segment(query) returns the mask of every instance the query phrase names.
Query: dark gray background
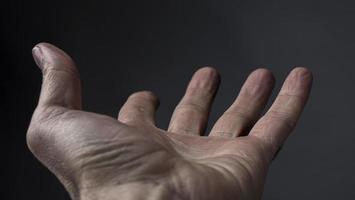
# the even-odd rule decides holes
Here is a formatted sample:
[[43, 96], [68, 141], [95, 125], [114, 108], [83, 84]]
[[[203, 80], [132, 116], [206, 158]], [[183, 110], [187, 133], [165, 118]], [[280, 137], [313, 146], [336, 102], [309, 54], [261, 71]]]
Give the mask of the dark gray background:
[[180, 98], [193, 71], [202, 66], [208, 65], [216, 67], [222, 77], [222, 83], [211, 114], [211, 124], [227, 108], [236, 96], [241, 85], [249, 72], [259, 66], [267, 67], [273, 71], [277, 80], [276, 92], [288, 72], [295, 66], [306, 66], [314, 72], [314, 86], [310, 100], [296, 129], [271, 167], [264, 193], [264, 200], [335, 199], [354, 199], [355, 139], [354, 107], [355, 43], [355, 1], [268, 0], [200, 1], [183, 0], [133, 1], [114, 1], [110, 3], [99, 1], [36, 1], [14, 0], [3, 8], [6, 12], [2, 18], [2, 43], [7, 67], [11, 72], [11, 79], [2, 79], [2, 85], [11, 89], [6, 108], [11, 127], [3, 136], [3, 141], [9, 145], [5, 154], [10, 156], [10, 180], [6, 183], [9, 188], [10, 199], [68, 199], [68, 195], [57, 181], [30, 153], [25, 144], [25, 133], [39, 94], [41, 75], [31, 58], [31, 49], [37, 42], [48, 41], [66, 50], [76, 61], [82, 76], [84, 109], [114, 116], [129, 94], [142, 89], [151, 90], [160, 97], [161, 103], [157, 118], [160, 127], [167, 127], [169, 117]]

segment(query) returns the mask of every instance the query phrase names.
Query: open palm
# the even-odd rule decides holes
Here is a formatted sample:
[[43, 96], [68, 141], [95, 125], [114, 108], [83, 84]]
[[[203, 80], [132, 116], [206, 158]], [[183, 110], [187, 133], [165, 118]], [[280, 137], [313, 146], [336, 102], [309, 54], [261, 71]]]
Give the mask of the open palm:
[[132, 94], [121, 109], [117, 119], [98, 114], [81, 111], [81, 100], [79, 75], [71, 58], [58, 48], [46, 43], [40, 43], [33, 50], [34, 57], [43, 74], [43, 82], [39, 102], [32, 118], [27, 137], [29, 146], [34, 155], [56, 175], [66, 188], [73, 199], [222, 199], [260, 199], [267, 170], [272, 158], [294, 127], [305, 104], [310, 90], [312, 79], [311, 73], [306, 68], [295, 68], [287, 78], [279, 94], [270, 109], [260, 118], [261, 114], [273, 88], [274, 80], [272, 74], [265, 69], [255, 70], [247, 79], [235, 101], [220, 118], [213, 127], [209, 136], [202, 136], [208, 119], [209, 110], [219, 84], [219, 76], [213, 68], [205, 67], [195, 73], [189, 84], [185, 95], [175, 110], [167, 131], [157, 128], [154, 121], [154, 115], [159, 100], [150, 92], [145, 91]]

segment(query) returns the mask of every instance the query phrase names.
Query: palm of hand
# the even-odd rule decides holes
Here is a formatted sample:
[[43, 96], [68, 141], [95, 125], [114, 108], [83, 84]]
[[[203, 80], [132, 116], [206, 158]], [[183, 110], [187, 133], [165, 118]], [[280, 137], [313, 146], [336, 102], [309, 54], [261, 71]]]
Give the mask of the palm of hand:
[[34, 51], [36, 62], [42, 68], [44, 79], [39, 104], [33, 116], [28, 135], [28, 143], [34, 153], [63, 183], [73, 198], [104, 199], [110, 196], [118, 195], [125, 200], [133, 196], [143, 198], [149, 194], [155, 199], [163, 198], [190, 199], [256, 199], [260, 198], [268, 166], [276, 151], [293, 128], [304, 105], [310, 88], [311, 78], [310, 73], [302, 68], [295, 69], [289, 76], [270, 110], [258, 121], [259, 116], [270, 94], [273, 84], [272, 74], [263, 69], [257, 70], [249, 76], [235, 102], [216, 123], [208, 137], [202, 136], [206, 123], [210, 105], [217, 89], [218, 76], [212, 68], [204, 68], [196, 72], [189, 85], [186, 93], [174, 113], [167, 132], [154, 126], [154, 114], [158, 103], [156, 97], [147, 91], [133, 94], [121, 109], [117, 120], [107, 116], [80, 111], [80, 85], [76, 70], [70, 58], [63, 52], [48, 44], [41, 44]]

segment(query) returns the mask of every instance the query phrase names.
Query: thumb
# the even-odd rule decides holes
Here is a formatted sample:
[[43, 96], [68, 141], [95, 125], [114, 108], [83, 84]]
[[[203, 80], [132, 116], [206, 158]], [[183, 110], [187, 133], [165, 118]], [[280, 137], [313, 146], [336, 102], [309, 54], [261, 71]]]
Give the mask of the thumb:
[[65, 52], [58, 48], [53, 45], [46, 43], [40, 43], [35, 46], [32, 51], [33, 56], [36, 63], [41, 70], [43, 75], [43, 79], [40, 97], [38, 104], [38, 106], [60, 106], [75, 109], [81, 109], [81, 90], [79, 74], [73, 61]]

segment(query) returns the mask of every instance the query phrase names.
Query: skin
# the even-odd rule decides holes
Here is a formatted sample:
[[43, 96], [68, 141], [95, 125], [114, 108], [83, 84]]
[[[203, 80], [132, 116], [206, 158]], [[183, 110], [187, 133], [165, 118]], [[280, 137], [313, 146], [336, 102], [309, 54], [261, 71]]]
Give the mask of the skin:
[[154, 115], [159, 103], [157, 97], [149, 91], [143, 91], [132, 94], [119, 112], [117, 119], [102, 115], [81, 110], [80, 78], [74, 63], [68, 55], [58, 48], [48, 43], [40, 43], [33, 48], [33, 56], [43, 75], [43, 82], [38, 105], [34, 112], [28, 131], [27, 138], [28, 146], [35, 156], [59, 178], [73, 199], [95, 200], [136, 199], [171, 199], [178, 200], [201, 199], [248, 200], [261, 199], [263, 187], [268, 168], [277, 151], [294, 128], [307, 100], [311, 88], [312, 76], [310, 71], [299, 66], [290, 72], [272, 106], [265, 114], [261, 115], [273, 88], [274, 80], [272, 73], [265, 69], [257, 69], [248, 77], [234, 102], [217, 121], [208, 136], [203, 136], [211, 104], [218, 88], [219, 75], [212, 67], [205, 67], [198, 70], [193, 76], [182, 99], [174, 111], [168, 130], [162, 130], [155, 126]]

